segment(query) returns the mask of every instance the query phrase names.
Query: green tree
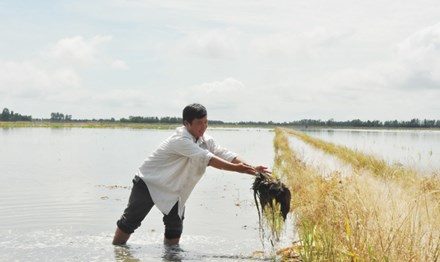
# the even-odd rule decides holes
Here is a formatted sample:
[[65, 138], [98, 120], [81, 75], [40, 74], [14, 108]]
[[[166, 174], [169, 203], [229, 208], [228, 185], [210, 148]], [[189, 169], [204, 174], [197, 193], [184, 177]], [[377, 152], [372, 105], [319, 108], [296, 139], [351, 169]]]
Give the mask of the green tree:
[[10, 112], [8, 108], [4, 108], [1, 115], [0, 120], [3, 121], [9, 121], [10, 119]]
[[70, 121], [71, 119], [71, 115], [66, 115], [66, 116], [63, 114], [58, 112], [54, 113], [55, 112], [51, 113], [51, 117], [50, 120], [56, 122], [66, 121]]

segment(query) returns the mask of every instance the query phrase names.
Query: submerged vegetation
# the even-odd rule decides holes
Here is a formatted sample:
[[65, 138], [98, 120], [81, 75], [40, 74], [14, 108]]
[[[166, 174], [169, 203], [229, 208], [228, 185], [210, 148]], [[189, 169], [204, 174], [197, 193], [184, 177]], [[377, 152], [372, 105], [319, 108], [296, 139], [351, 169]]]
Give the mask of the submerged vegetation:
[[[291, 248], [296, 250], [303, 261], [440, 261], [440, 177], [434, 173], [430, 176], [417, 174], [416, 171], [398, 166], [390, 166], [383, 160], [340, 146], [325, 142], [302, 133], [288, 129], [277, 128], [274, 142], [276, 153], [274, 171], [285, 175], [292, 194], [291, 208], [299, 241]], [[353, 173], [344, 178], [337, 171], [330, 177], [323, 177], [312, 167], [308, 166], [297, 157], [289, 142], [289, 136], [294, 136], [314, 147], [339, 158], [353, 167]]]

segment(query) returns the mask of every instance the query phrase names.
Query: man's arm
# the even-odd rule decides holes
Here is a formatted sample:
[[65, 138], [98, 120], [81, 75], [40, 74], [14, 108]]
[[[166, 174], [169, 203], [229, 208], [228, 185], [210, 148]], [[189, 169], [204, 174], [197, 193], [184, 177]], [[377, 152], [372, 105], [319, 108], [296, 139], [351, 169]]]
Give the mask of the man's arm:
[[[271, 174], [271, 173], [268, 169], [267, 171], [267, 167], [263, 166], [255, 166], [254, 169], [258, 172], [266, 173], [267, 174]], [[245, 165], [250, 166], [252, 166], [248, 164], [237, 156], [238, 157], [235, 157], [232, 161], [232, 163], [236, 164], [243, 163]]]
[[234, 158], [231, 162], [235, 164], [242, 163], [248, 165], [248, 164], [244, 162], [246, 161], [244, 161], [237, 156], [237, 157]]
[[219, 169], [230, 171], [236, 171], [234, 172], [244, 173], [252, 175], [254, 175], [259, 171], [253, 167], [236, 158], [231, 162], [226, 161], [216, 156], [213, 156], [210, 160], [208, 164], [208, 165], [213, 167]]

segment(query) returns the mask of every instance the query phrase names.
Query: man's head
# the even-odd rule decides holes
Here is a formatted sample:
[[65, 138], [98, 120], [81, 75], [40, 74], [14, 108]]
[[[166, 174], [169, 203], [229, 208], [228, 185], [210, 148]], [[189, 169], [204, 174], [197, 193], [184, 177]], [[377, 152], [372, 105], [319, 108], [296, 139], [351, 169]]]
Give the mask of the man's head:
[[202, 105], [200, 104], [194, 103], [185, 107], [183, 111], [183, 123], [189, 132], [196, 138], [202, 137], [207, 128], [208, 123], [207, 118], [207, 112], [206, 108]]

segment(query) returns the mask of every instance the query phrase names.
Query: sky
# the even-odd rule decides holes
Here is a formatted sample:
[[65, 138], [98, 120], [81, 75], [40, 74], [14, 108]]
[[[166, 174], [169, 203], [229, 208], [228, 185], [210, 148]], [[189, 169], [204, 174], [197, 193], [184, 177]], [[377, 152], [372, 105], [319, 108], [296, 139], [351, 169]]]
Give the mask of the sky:
[[0, 107], [35, 118], [49, 118], [52, 111], [71, 115], [75, 119], [119, 118], [133, 116], [181, 116], [182, 108], [191, 103], [201, 103], [208, 109], [208, 119], [227, 121], [265, 121], [286, 122], [304, 119], [337, 120], [381, 120], [440, 119], [440, 8], [436, 0], [368, 0], [184, 0], [74, 0], [47, 0], [35, 1], [0, 0]]

